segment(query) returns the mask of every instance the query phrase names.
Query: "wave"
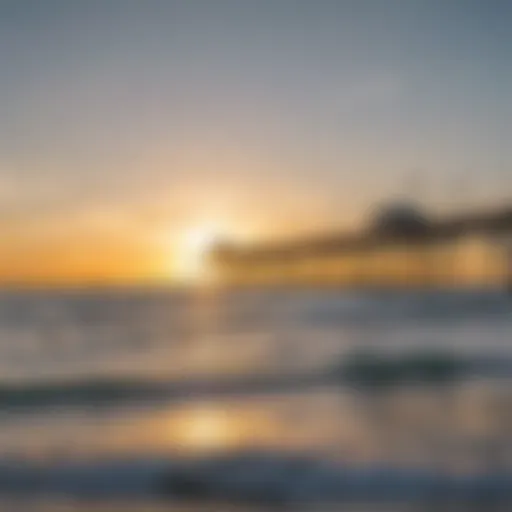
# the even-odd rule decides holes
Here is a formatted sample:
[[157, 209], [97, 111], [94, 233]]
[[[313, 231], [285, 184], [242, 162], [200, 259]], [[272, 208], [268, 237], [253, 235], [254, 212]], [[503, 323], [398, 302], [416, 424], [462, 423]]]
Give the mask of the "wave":
[[60, 406], [84, 405], [97, 405], [138, 400], [155, 399], [166, 396], [167, 387], [162, 384], [135, 380], [92, 378], [88, 380], [56, 382], [33, 382], [12, 384], [8, 383], [0, 384], [0, 407], [4, 408]]
[[28, 382], [20, 383], [0, 383], [0, 409], [81, 406], [97, 406], [138, 402], [150, 403], [165, 400], [175, 401], [225, 396], [298, 392], [311, 388], [326, 386], [359, 386], [385, 385], [390, 386], [448, 384], [457, 381], [475, 378], [512, 378], [512, 358], [502, 356], [459, 357], [450, 352], [429, 351], [394, 354], [388, 354], [384, 351], [371, 351], [359, 350], [345, 355], [340, 362], [334, 362], [332, 366], [319, 371], [295, 373], [263, 373], [233, 377], [202, 378], [178, 380], [152, 380], [92, 377], [82, 380]]
[[205, 397], [259, 393], [285, 392], [291, 390], [301, 390], [311, 386], [329, 383], [331, 375], [316, 372], [311, 374], [289, 375], [276, 375], [262, 374], [232, 378], [211, 378], [159, 381], [136, 379], [112, 379], [91, 377], [90, 379], [49, 382], [4, 383], [0, 385], [0, 408], [15, 408], [77, 406], [101, 406], [115, 403], [168, 400], [188, 400], [197, 397]]

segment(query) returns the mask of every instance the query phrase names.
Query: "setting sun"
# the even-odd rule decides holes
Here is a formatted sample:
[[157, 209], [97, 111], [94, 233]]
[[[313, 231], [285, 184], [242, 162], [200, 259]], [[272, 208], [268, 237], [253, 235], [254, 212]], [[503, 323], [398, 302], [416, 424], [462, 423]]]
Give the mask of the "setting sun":
[[208, 280], [212, 275], [208, 263], [208, 256], [220, 236], [220, 231], [217, 226], [210, 224], [196, 226], [185, 230], [177, 243], [174, 274], [178, 280], [189, 283]]

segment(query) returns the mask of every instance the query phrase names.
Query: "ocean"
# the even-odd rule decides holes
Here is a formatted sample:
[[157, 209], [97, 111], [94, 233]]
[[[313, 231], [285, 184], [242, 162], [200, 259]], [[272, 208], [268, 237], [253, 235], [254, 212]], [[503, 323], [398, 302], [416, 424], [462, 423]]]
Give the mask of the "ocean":
[[[503, 499], [510, 497], [512, 456], [512, 299], [503, 292], [351, 292], [295, 289], [228, 291], [203, 290], [125, 290], [9, 291], [0, 292], [0, 510], [96, 510], [100, 511], [203, 510], [236, 510], [249, 505], [268, 511], [278, 503], [297, 503], [315, 510], [343, 501], [348, 510], [380, 511], [437, 496], [449, 481], [456, 498], [473, 500], [491, 488]], [[446, 382], [425, 383], [408, 378], [399, 385], [383, 381], [368, 387], [340, 377], [343, 366], [359, 353], [398, 358], [427, 351], [465, 362], [466, 373]]]

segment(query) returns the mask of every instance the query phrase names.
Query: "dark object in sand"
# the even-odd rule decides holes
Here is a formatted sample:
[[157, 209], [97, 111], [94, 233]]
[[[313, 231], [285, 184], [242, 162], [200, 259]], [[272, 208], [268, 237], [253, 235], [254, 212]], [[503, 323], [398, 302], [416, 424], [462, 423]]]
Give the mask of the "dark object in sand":
[[174, 474], [165, 485], [164, 490], [166, 494], [170, 494], [174, 497], [181, 500], [201, 500], [211, 498], [214, 493], [214, 488], [211, 483], [200, 475], [189, 472], [184, 472], [180, 474]]
[[293, 493], [290, 487], [295, 480], [314, 471], [315, 467], [315, 461], [297, 457], [261, 452], [246, 452], [225, 455], [206, 461], [200, 461], [183, 470], [170, 472], [163, 481], [160, 489], [163, 494], [184, 502], [202, 502], [279, 507], [284, 506], [290, 502]]

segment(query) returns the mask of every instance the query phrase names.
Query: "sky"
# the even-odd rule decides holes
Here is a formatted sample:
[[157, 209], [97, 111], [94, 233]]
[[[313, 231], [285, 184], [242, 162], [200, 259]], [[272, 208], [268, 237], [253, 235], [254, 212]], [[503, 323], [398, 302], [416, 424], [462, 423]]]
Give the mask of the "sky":
[[512, 1], [495, 0], [0, 0], [0, 282], [141, 279], [172, 275], [180, 245], [190, 231], [205, 226], [229, 238], [257, 241], [360, 226], [372, 207], [407, 194], [434, 212], [505, 202], [512, 197], [512, 148], [508, 136], [512, 131]]

